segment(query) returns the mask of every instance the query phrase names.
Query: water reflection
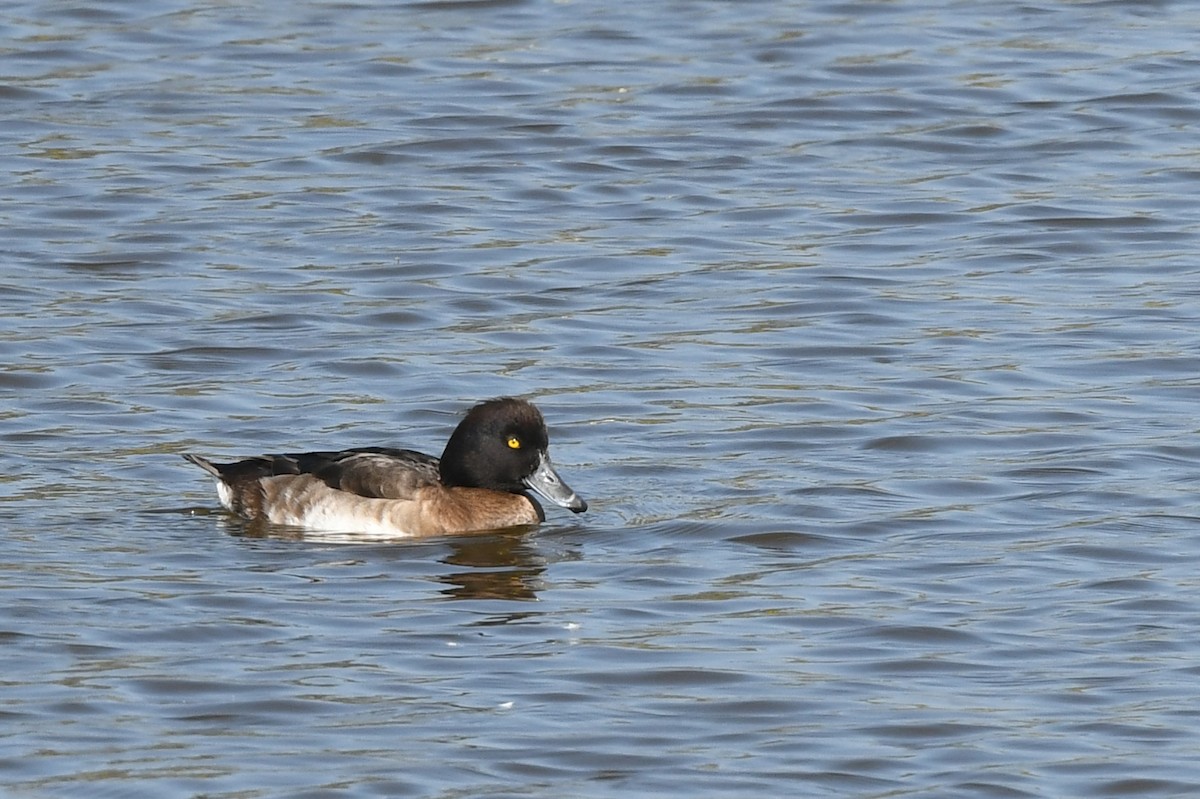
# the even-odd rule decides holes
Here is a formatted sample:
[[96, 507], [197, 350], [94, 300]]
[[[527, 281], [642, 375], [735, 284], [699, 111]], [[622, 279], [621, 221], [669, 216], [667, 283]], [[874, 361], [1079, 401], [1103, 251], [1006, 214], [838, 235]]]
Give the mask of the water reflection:
[[537, 600], [537, 590], [543, 586], [542, 578], [546, 568], [545, 558], [528, 542], [528, 529], [522, 529], [475, 537], [454, 539], [450, 541], [451, 553], [440, 561], [447, 565], [467, 568], [442, 575], [438, 580], [448, 586], [442, 593], [456, 599], [490, 599]]
[[[455, 569], [432, 578], [446, 587], [440, 593], [452, 599], [499, 599], [529, 601], [538, 599], [537, 592], [542, 586], [547, 560], [528, 539], [536, 527], [529, 526], [472, 535], [430, 539], [369, 539], [357, 534], [320, 531], [270, 524], [261, 519], [250, 521], [223, 515], [220, 523], [227, 534], [236, 537], [325, 544], [367, 544], [406, 547], [435, 543], [449, 548], [449, 553], [437, 561]], [[213, 512], [206, 509], [187, 509], [188, 513], [199, 515]]]

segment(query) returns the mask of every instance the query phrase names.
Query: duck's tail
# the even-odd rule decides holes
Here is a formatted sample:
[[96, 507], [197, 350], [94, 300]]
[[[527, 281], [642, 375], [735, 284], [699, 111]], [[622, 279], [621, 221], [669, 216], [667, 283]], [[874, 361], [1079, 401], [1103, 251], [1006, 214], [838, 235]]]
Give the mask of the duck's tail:
[[198, 466], [217, 480], [217, 493], [222, 505], [229, 510], [245, 518], [253, 520], [263, 516], [264, 494], [262, 478], [277, 475], [298, 473], [296, 465], [284, 456], [260, 456], [224, 464], [217, 464], [197, 455], [188, 453], [181, 456], [186, 460]]
[[180, 455], [186, 460], [201, 468], [213, 476], [219, 479], [222, 477], [220, 469], [210, 461], [198, 455], [187, 453]]
[[302, 471], [293, 456], [281, 455], [266, 455], [256, 456], [230, 463], [214, 463], [203, 457], [188, 452], [180, 455], [186, 460], [198, 466], [220, 481], [232, 484], [237, 482], [252, 481], [265, 477], [292, 474], [298, 474]]

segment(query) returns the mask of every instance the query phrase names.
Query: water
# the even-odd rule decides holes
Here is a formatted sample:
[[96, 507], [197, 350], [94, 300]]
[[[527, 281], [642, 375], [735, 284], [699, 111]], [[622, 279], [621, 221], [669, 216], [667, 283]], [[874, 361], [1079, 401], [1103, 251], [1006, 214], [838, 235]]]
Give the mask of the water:
[[[1192, 796], [1200, 789], [1200, 548], [1196, 510], [1200, 80], [1200, 12], [1187, 3], [830, 3], [370, 2], [347, 4], [9, 4], [0, 15], [3, 62], [0, 481], [3, 690], [0, 783], [14, 797], [576, 797], [647, 796], [1033, 797]], [[219, 513], [209, 480], [178, 458], [379, 443], [438, 452], [459, 414], [476, 400], [505, 393], [534, 398], [550, 420], [555, 463], [592, 508], [580, 518], [555, 510], [536, 533], [354, 545], [278, 529], [262, 536]]]

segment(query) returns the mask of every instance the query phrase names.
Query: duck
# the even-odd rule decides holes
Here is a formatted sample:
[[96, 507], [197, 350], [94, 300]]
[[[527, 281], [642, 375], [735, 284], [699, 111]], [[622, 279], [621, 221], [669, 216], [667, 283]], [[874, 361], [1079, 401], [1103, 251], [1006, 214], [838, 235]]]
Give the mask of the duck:
[[589, 506], [560, 476], [549, 459], [549, 438], [543, 415], [531, 402], [513, 397], [501, 397], [474, 404], [455, 428], [439, 458], [413, 450], [384, 447], [366, 447], [332, 451], [260, 455], [220, 465], [190, 452], [181, 456], [216, 479], [218, 497], [223, 507], [243, 519], [322, 531], [361, 535], [365, 538], [422, 537], [474, 533], [535, 524], [545, 521], [545, 512], [536, 497], [579, 514]]

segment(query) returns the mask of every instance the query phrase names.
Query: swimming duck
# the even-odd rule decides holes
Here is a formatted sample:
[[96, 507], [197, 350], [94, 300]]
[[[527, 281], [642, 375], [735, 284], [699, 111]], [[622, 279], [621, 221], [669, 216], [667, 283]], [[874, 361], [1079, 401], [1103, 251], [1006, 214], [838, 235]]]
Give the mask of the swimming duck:
[[383, 447], [365, 447], [339, 451], [257, 456], [227, 464], [216, 464], [193, 453], [182, 456], [215, 477], [221, 505], [243, 518], [315, 529], [386, 537], [446, 535], [544, 522], [544, 510], [530, 492], [577, 513], [587, 510], [587, 503], [569, 488], [553, 467], [548, 452], [548, 434], [542, 415], [534, 405], [521, 399], [505, 397], [485, 401], [471, 408], [450, 437], [440, 459], [416, 451]]

